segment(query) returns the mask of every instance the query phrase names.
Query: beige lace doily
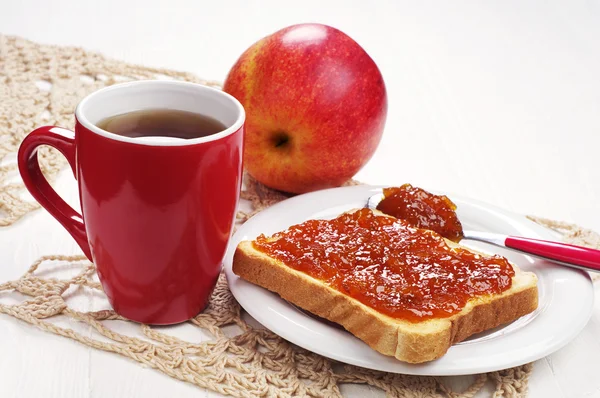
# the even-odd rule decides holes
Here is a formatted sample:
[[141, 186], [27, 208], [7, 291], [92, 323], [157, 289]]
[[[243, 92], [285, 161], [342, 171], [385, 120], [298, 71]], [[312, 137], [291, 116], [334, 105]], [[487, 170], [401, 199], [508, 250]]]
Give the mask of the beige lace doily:
[[[69, 338], [91, 347], [121, 355], [183, 381], [233, 397], [339, 397], [341, 383], [366, 384], [382, 389], [388, 397], [473, 397], [487, 382], [494, 385], [494, 397], [520, 397], [526, 395], [528, 378], [532, 370], [531, 364], [497, 372], [474, 376], [471, 386], [462, 392], [451, 391], [442, 378], [408, 376], [378, 372], [340, 364], [290, 344], [269, 331], [253, 327], [242, 318], [242, 310], [230, 293], [224, 277], [220, 278], [208, 308], [188, 323], [212, 335], [210, 340], [199, 343], [188, 342], [146, 325], [139, 325], [143, 338], [124, 335], [111, 330], [105, 321], [121, 319], [113, 310], [82, 312], [71, 308], [65, 298], [67, 289], [71, 297], [89, 288], [102, 295], [100, 284], [94, 279], [95, 269], [84, 257], [55, 255], [40, 258], [20, 279], [0, 284], [0, 293], [15, 291], [30, 297], [15, 305], [0, 304], [0, 311], [49, 332]], [[172, 78], [214, 85], [190, 74], [127, 64], [76, 48], [41, 45], [20, 38], [0, 35], [0, 158], [15, 153], [22, 138], [35, 127], [46, 124], [72, 127], [74, 106], [85, 95], [104, 86], [125, 80], [157, 78]], [[0, 169], [0, 225], [8, 226], [38, 206], [20, 198], [24, 187], [11, 179], [16, 173], [14, 162], [7, 161]], [[247, 178], [243, 197], [251, 202], [254, 213], [286, 198], [282, 195]], [[599, 235], [572, 225], [534, 219], [538, 222], [563, 232], [569, 242], [600, 248]], [[52, 180], [66, 161], [53, 151], [45, 151], [40, 158], [44, 172]], [[59, 316], [64, 316], [92, 327], [102, 338], [87, 337], [73, 329], [60, 326], [50, 321]], [[77, 276], [66, 280], [44, 277], [40, 267], [77, 267], [81, 270]], [[237, 221], [244, 222], [251, 214], [239, 212]], [[234, 326], [238, 332], [232, 335], [224, 330]]]

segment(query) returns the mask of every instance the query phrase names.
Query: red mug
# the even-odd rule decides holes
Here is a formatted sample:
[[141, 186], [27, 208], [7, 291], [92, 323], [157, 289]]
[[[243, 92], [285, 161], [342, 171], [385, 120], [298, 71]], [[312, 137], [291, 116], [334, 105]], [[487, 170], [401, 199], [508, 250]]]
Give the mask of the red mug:
[[[242, 181], [242, 156], [245, 113], [241, 104], [227, 93], [197, 84], [168, 81], [138, 81], [111, 86], [93, 93], [81, 101], [75, 111], [75, 132], [50, 125], [36, 129], [25, 138], [19, 149], [18, 166], [25, 185], [36, 200], [68, 230], [88, 258], [96, 265], [99, 278], [111, 304], [117, 313], [131, 320], [152, 324], [172, 324], [190, 319], [203, 310], [216, 283], [233, 226]], [[153, 137], [131, 138], [104, 131], [96, 126], [97, 122], [112, 116], [145, 109], [172, 109], [199, 113], [216, 119], [228, 127], [224, 131], [200, 138], [163, 140]], [[60, 151], [67, 159], [78, 182], [82, 215], [70, 207], [51, 187], [41, 172], [37, 157], [39, 145], [49, 145]]]

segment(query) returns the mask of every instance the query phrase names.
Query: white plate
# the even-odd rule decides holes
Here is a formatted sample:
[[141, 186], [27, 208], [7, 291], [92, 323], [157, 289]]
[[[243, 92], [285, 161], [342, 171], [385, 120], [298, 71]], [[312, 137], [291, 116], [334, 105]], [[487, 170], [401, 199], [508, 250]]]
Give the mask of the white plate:
[[[503, 255], [523, 269], [535, 272], [538, 276], [539, 306], [536, 311], [504, 327], [480, 334], [454, 346], [441, 359], [420, 365], [411, 365], [380, 354], [349, 333], [311, 317], [285, 301], [275, 294], [238, 278], [231, 270], [233, 251], [241, 240], [253, 239], [262, 233], [269, 235], [306, 220], [317, 218], [332, 218], [349, 209], [363, 207], [368, 197], [380, 191], [381, 187], [355, 186], [320, 191], [295, 197], [270, 207], [246, 222], [232, 238], [224, 265], [231, 292], [246, 311], [260, 323], [285, 339], [308, 350], [342, 362], [376, 370], [413, 375], [455, 375], [479, 373], [508, 368], [537, 360], [563, 347], [581, 331], [590, 318], [594, 301], [593, 287], [588, 274], [484, 244], [464, 241], [468, 246]], [[458, 215], [465, 229], [495, 232], [545, 239], [557, 239], [553, 233], [521, 216], [476, 201], [449, 195], [458, 207]]]

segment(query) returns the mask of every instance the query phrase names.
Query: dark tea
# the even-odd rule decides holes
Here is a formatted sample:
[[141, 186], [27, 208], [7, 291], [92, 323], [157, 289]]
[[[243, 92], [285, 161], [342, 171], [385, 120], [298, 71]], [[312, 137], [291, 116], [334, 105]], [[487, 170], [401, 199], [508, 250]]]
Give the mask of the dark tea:
[[225, 125], [216, 119], [200, 114], [186, 111], [163, 109], [148, 109], [121, 114], [107, 118], [97, 123], [98, 127], [106, 131], [123, 136], [132, 138], [145, 137], [154, 137], [158, 136], [185, 139], [191, 139], [208, 136], [222, 131], [226, 129]]

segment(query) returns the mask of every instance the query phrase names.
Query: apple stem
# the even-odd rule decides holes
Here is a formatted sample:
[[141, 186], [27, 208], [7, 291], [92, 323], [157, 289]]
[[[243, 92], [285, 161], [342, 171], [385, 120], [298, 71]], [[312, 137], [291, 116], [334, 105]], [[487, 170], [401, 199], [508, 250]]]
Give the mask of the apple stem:
[[273, 140], [275, 145], [275, 147], [282, 147], [286, 145], [289, 141], [290, 140], [289, 135], [283, 132], [279, 132], [274, 135], [274, 136]]

